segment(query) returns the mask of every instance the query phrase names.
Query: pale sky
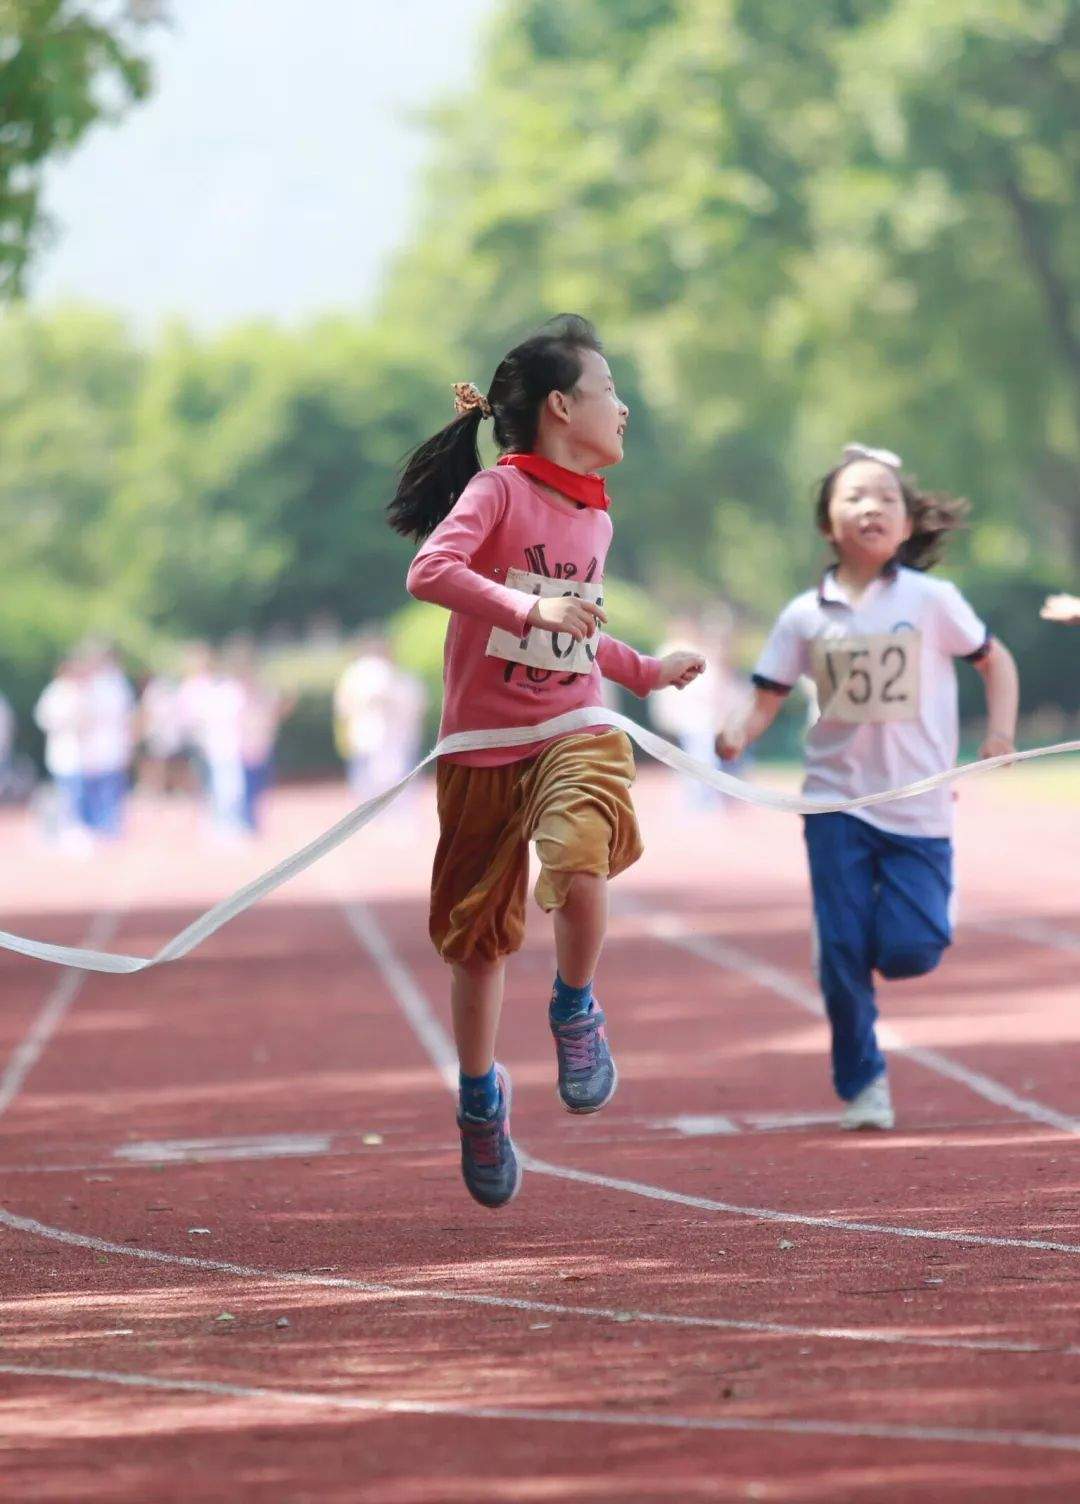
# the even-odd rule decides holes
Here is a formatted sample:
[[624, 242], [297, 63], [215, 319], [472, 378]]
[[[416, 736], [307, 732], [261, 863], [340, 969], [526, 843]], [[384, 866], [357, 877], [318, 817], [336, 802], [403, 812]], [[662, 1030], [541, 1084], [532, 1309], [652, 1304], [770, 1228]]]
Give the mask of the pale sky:
[[176, 313], [207, 329], [255, 315], [291, 321], [327, 309], [364, 309], [372, 303], [385, 257], [411, 233], [418, 174], [431, 143], [410, 114], [466, 87], [480, 53], [483, 20], [495, 9], [491, 0], [172, 0], [173, 26], [153, 43], [158, 78], [150, 101], [132, 110], [118, 127], [99, 127], [70, 158], [49, 171], [46, 205], [57, 223], [58, 240], [38, 261], [29, 292], [39, 307], [73, 296], [115, 306], [145, 329]]

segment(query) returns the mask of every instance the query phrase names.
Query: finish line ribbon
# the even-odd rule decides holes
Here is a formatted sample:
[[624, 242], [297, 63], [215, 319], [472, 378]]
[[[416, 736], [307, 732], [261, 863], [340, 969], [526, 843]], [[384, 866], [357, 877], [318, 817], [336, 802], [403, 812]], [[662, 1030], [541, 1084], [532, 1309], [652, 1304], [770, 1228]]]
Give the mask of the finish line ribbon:
[[358, 806], [306, 845], [208, 910], [149, 958], [52, 944], [0, 931], [0, 948], [66, 967], [115, 974], [129, 974], [180, 959], [238, 915], [330, 853], [389, 806], [425, 767], [441, 756], [470, 751], [530, 745], [599, 725], [621, 729], [652, 757], [676, 771], [694, 778], [729, 797], [761, 807], [798, 815], [848, 812], [927, 792], [970, 775], [1037, 758], [1080, 751], [1080, 739], [1004, 755], [956, 767], [908, 785], [847, 800], [822, 802], [750, 785], [730, 774], [705, 764], [625, 716], [604, 706], [574, 710], [533, 726], [456, 733], [441, 740], [398, 784]]

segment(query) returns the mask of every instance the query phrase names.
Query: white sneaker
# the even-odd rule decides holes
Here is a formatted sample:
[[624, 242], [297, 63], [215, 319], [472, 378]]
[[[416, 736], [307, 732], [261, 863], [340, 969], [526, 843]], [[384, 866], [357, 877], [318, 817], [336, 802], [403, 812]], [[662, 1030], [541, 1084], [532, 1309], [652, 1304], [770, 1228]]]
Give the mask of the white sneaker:
[[883, 1074], [872, 1082], [847, 1104], [840, 1118], [840, 1127], [845, 1130], [868, 1128], [888, 1130], [895, 1126], [895, 1118], [887, 1076]]

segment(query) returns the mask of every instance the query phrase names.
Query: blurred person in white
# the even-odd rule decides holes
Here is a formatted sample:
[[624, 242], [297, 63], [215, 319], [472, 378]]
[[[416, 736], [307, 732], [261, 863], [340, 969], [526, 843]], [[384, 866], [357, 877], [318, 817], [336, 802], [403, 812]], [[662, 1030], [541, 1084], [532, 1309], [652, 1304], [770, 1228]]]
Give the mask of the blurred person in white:
[[181, 684], [174, 676], [158, 674], [149, 678], [144, 686], [139, 700], [138, 729], [142, 752], [139, 767], [139, 788], [158, 797], [175, 793], [186, 786], [186, 730], [183, 713]]
[[83, 775], [84, 823], [97, 835], [113, 840], [121, 834], [125, 804], [130, 785], [130, 770], [134, 747], [135, 695], [111, 644], [91, 638], [77, 649], [77, 656], [86, 664], [88, 712], [82, 753]]
[[212, 712], [211, 700], [216, 680], [216, 661], [213, 649], [207, 643], [195, 642], [187, 645], [183, 654], [178, 692], [178, 713], [182, 730], [183, 747], [191, 772], [192, 781], [209, 803], [211, 795], [208, 751], [209, 719]]
[[0, 778], [11, 765], [14, 750], [15, 730], [15, 717], [9, 701], [4, 694], [0, 691]]
[[32, 794], [37, 780], [36, 770], [31, 759], [16, 748], [17, 719], [9, 699], [0, 691], [0, 804], [21, 804], [28, 800]]
[[[683, 690], [666, 689], [655, 692], [650, 701], [650, 715], [658, 730], [676, 741], [685, 752], [711, 767], [720, 767], [714, 746], [716, 715], [727, 716], [751, 701], [750, 684], [740, 679], [730, 664], [731, 614], [722, 610], [709, 612], [699, 619], [688, 615], [671, 621], [669, 638], [658, 650], [659, 657], [677, 651], [703, 652], [706, 662], [705, 670]], [[727, 808], [730, 802], [725, 796], [694, 779], [679, 779], [691, 808]], [[737, 774], [744, 770], [745, 763], [740, 762], [724, 770]]]
[[427, 696], [421, 680], [397, 666], [388, 642], [374, 632], [358, 639], [356, 655], [340, 677], [334, 695], [335, 737], [339, 753], [347, 763], [349, 788], [358, 802], [375, 796], [399, 781], [419, 759]]
[[256, 835], [260, 828], [263, 797], [272, 780], [274, 751], [280, 726], [295, 706], [295, 697], [287, 697], [264, 682], [259, 673], [251, 643], [239, 639], [228, 645], [222, 655], [220, 671], [206, 692], [202, 707], [202, 734], [209, 770], [211, 796], [216, 823], [224, 834]]
[[55, 809], [47, 815], [60, 839], [72, 843], [88, 844], [86, 834], [89, 827], [85, 794], [85, 747], [90, 718], [88, 682], [90, 669], [85, 661], [71, 654], [62, 660], [36, 703], [33, 716], [45, 739], [45, 765], [58, 797]]

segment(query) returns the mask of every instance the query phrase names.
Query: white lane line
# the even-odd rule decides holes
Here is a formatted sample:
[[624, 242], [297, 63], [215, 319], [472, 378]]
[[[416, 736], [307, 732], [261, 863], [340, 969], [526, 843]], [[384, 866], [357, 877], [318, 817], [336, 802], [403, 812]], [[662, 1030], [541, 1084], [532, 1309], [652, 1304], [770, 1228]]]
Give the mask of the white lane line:
[[[89, 975], [85, 971], [66, 969], [48, 995], [29, 1032], [15, 1050], [0, 1077], [0, 1115], [6, 1112], [21, 1090], [27, 1077], [40, 1058], [49, 1041], [80, 992]], [[116, 929], [119, 917], [116, 912], [98, 914], [90, 924], [82, 946], [90, 948], [98, 948], [108, 943]]]
[[737, 1118], [716, 1114], [680, 1114], [669, 1118], [645, 1119], [646, 1126], [656, 1129], [668, 1129], [689, 1137], [733, 1136], [747, 1132], [771, 1132], [800, 1128], [838, 1125], [839, 1114], [835, 1111], [830, 1113], [815, 1112], [793, 1113], [746, 1113]]
[[964, 927], [991, 935], [1004, 935], [1039, 946], [1049, 947], [1076, 954], [1080, 952], [1080, 935], [1056, 927], [1042, 920], [1017, 918], [973, 923], [969, 923]]
[[326, 1155], [331, 1147], [331, 1136], [311, 1134], [283, 1134], [279, 1135], [243, 1136], [209, 1139], [142, 1141], [124, 1144], [113, 1151], [114, 1158], [134, 1163], [205, 1163], [289, 1157], [311, 1157]]
[[762, 1132], [771, 1132], [803, 1127], [834, 1126], [838, 1123], [839, 1111], [835, 1110], [831, 1112], [809, 1112], [797, 1113], [789, 1112], [751, 1113], [743, 1114], [743, 1120], [755, 1130]]
[[740, 1205], [668, 1190], [648, 1184], [550, 1164], [534, 1158], [517, 1148], [524, 1168], [563, 1179], [702, 1210], [746, 1217], [755, 1220], [919, 1240], [936, 1241], [955, 1245], [1025, 1249], [1080, 1255], [1080, 1245], [1049, 1240], [1017, 1238], [858, 1221], [825, 1215], [803, 1214], [770, 1208]]
[[433, 1014], [429, 1001], [410, 970], [397, 955], [385, 933], [367, 907], [359, 903], [349, 903], [344, 906], [345, 915], [355, 936], [371, 955], [404, 1015], [429, 1056], [445, 1086], [454, 1094], [458, 1088], [459, 1070], [456, 1050], [449, 1036]]
[[[514, 1139], [522, 1166], [536, 1173], [702, 1210], [773, 1222], [827, 1228], [842, 1231], [941, 1242], [967, 1246], [997, 1247], [1080, 1254], [1080, 1244], [1040, 1239], [1014, 1238], [866, 1222], [730, 1203], [678, 1193], [644, 1183], [615, 1178], [536, 1160]], [[391, 992], [395, 996], [450, 1091], [456, 1090], [456, 1055], [451, 1040], [435, 1016], [427, 998], [368, 909], [357, 903], [347, 907], [354, 933], [366, 943], [369, 933], [377, 943], [368, 948]], [[453, 1075], [449, 1077], [447, 1061], [453, 1061]]]
[[79, 1381], [170, 1393], [203, 1394], [217, 1398], [237, 1398], [293, 1406], [359, 1412], [378, 1415], [408, 1415], [471, 1419], [708, 1432], [770, 1434], [836, 1438], [1002, 1446], [1061, 1452], [1080, 1452], [1080, 1435], [956, 1427], [849, 1423], [788, 1418], [715, 1417], [672, 1415], [666, 1413], [457, 1405], [453, 1403], [371, 1398], [327, 1392], [269, 1388], [208, 1380], [196, 1380], [127, 1372], [0, 1363], [0, 1372], [13, 1376]]
[[814, 1340], [992, 1353], [1080, 1356], [1080, 1344], [1062, 1346], [1004, 1340], [937, 1336], [878, 1328], [822, 1327], [744, 1319], [651, 1312], [646, 1310], [572, 1305], [473, 1292], [410, 1286], [294, 1271], [281, 1271], [118, 1243], [44, 1224], [0, 1208], [0, 1227], [69, 1246], [148, 1263], [224, 1274], [289, 1288], [331, 1289], [394, 1300], [421, 1300], [629, 1324], [739, 1332]]
[[[1053, 1353], [1062, 1356], [1080, 1356], [1080, 1345], [1056, 1346], [1027, 1342], [925, 1335], [885, 1329], [805, 1326], [786, 1323], [662, 1313], [607, 1307], [584, 1307], [467, 1292], [390, 1285], [386, 1283], [271, 1270], [117, 1243], [43, 1224], [0, 1208], [0, 1226], [50, 1241], [140, 1261], [220, 1273], [291, 1287], [329, 1288], [394, 1299], [414, 1299], [506, 1309], [572, 1318], [773, 1335], [801, 1339], [1014, 1354]], [[361, 937], [371, 934], [383, 959], [395, 963], [389, 970], [407, 996], [430, 1049], [443, 1066], [457, 1070], [452, 1045], [431, 1013], [425, 996], [392, 951], [388, 941], [366, 910], [353, 913], [354, 931]]]
[[734, 1119], [721, 1115], [680, 1114], [672, 1118], [654, 1119], [647, 1120], [647, 1126], [658, 1129], [670, 1129], [689, 1137], [718, 1136], [738, 1135], [741, 1131]]
[[[795, 976], [726, 941], [694, 933], [689, 925], [673, 916], [653, 916], [624, 908], [623, 913], [631, 913], [651, 936], [728, 971], [738, 973], [820, 1019], [825, 1016], [820, 994]], [[1019, 1116], [1069, 1134], [1080, 1134], [1080, 1120], [1015, 1092], [999, 1082], [932, 1049], [910, 1044], [894, 1026], [882, 1023], [877, 1030], [883, 1047], [904, 1055], [937, 1074], [961, 1084], [980, 1097]]]

